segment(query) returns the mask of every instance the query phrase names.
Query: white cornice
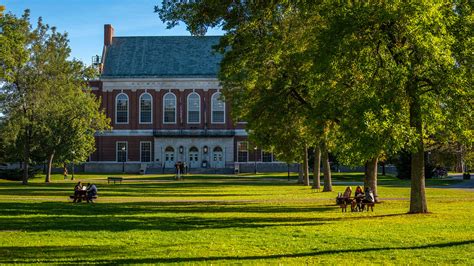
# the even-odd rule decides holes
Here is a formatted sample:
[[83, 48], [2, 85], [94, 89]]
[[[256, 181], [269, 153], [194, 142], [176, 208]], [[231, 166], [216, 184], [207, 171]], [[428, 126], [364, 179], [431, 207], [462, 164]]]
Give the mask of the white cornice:
[[178, 89], [182, 91], [186, 89], [202, 89], [206, 91], [210, 89], [221, 89], [219, 82], [217, 78], [151, 78], [147, 79], [143, 78], [135, 78], [113, 79], [109, 79], [105, 78], [100, 80], [103, 82], [103, 91], [124, 90], [130, 90], [135, 91], [139, 89], [155, 90], [157, 91], [161, 90]]

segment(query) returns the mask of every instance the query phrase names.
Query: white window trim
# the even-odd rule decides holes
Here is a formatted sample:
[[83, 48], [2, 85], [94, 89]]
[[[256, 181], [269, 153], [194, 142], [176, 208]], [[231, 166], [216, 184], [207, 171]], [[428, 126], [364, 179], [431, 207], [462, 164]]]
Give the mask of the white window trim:
[[247, 143], [247, 147], [246, 151], [247, 153], [247, 157], [245, 162], [249, 162], [249, 145], [248, 141], [238, 141], [237, 144], [237, 162], [240, 162], [239, 159], [240, 146], [239, 143], [241, 142], [245, 142]]
[[[126, 146], [125, 153], [125, 162], [128, 162], [128, 141], [117, 141], [116, 144], [116, 162], [120, 162], [118, 161], [119, 155], [118, 156], [119, 152], [119, 151], [118, 147], [119, 143], [125, 143], [125, 148]], [[121, 161], [120, 163], [122, 163]]]
[[[114, 102], [115, 108], [115, 124], [129, 124], [129, 116], [130, 104], [130, 100], [127, 94], [123, 93], [119, 93], [115, 98], [115, 104]], [[118, 115], [117, 114], [117, 98], [121, 95], [125, 95], [127, 98], [127, 122], [117, 122]]]
[[214, 110], [214, 100], [213, 102], [214, 95], [218, 94], [222, 94], [219, 91], [212, 94], [211, 99], [211, 124], [225, 124], [226, 122], [226, 104], [224, 100], [223, 102], [224, 111], [223, 109], [224, 114], [223, 117], [224, 118], [223, 122], [214, 122], [214, 118], [213, 114]]
[[[162, 120], [163, 124], [176, 124], [177, 122], [177, 98], [175, 94], [171, 92], [167, 92], [163, 97], [163, 113]], [[169, 95], [170, 94], [174, 96], [175, 106], [175, 112], [174, 118], [175, 118], [174, 122], [165, 122], [165, 112], [166, 104], [165, 99], [167, 95]]]
[[[153, 97], [150, 93], [146, 92], [145, 92], [141, 94], [139, 98], [139, 124], [153, 124]], [[141, 100], [144, 95], [149, 95], [151, 100], [151, 122], [142, 122], [141, 119], [142, 108], [141, 107]]]
[[[262, 148], [261, 153], [261, 162], [265, 162], [263, 160], [263, 153], [266, 152], [271, 154], [271, 161], [269, 162], [273, 162], [274, 160], [273, 156], [273, 152], [264, 151]], [[268, 163], [267, 161], [266, 163]]]
[[[200, 124], [201, 122], [201, 97], [198, 93], [194, 92], [191, 92], [187, 97], [187, 102], [186, 100], [187, 106], [187, 115], [186, 113], [187, 119], [187, 124]], [[194, 94], [197, 95], [199, 99], [199, 106], [198, 113], [199, 111], [198, 119], [199, 117], [198, 122], [190, 122], [189, 119], [189, 101], [189, 97]]]
[[[152, 145], [151, 141], [140, 141], [140, 162], [147, 163], [152, 163], [153, 161]], [[142, 157], [142, 143], [149, 143], [150, 145], [150, 161], [148, 162], [143, 162]]]

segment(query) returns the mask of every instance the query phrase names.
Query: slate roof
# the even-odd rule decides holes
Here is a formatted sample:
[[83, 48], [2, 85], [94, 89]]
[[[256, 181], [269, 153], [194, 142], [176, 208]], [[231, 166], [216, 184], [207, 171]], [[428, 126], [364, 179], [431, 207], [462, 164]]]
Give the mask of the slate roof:
[[222, 58], [220, 54], [213, 51], [212, 46], [218, 44], [220, 36], [159, 36], [155, 37], [113, 37], [112, 44], [106, 47], [106, 51], [103, 72], [101, 76], [105, 78], [150, 77], [216, 77], [218, 72], [219, 64]]

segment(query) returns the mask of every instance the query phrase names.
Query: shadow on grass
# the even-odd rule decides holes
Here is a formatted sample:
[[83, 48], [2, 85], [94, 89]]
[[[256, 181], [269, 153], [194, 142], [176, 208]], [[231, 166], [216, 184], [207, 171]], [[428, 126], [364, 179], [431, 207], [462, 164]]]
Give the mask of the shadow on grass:
[[[117, 248], [112, 249], [102, 246], [50, 246], [28, 247], [0, 247], [0, 263], [29, 263], [33, 262], [48, 263], [68, 262], [83, 263], [98, 263], [105, 264], [109, 263], [120, 264], [134, 264], [173, 263], [182, 263], [205, 262], [230, 260], [235, 261], [242, 261], [261, 260], [291, 258], [299, 258], [315, 256], [351, 253], [378, 252], [396, 250], [421, 250], [435, 248], [447, 248], [474, 244], [474, 240], [467, 240], [465, 241], [436, 243], [419, 246], [395, 247], [373, 247], [353, 249], [331, 250], [325, 250], [309, 252], [281, 254], [268, 255], [238, 256], [221, 256], [199, 257], [183, 258], [179, 257], [171, 258], [133, 258], [111, 259], [92, 259], [102, 257], [104, 253], [122, 255], [123, 250], [118, 251]], [[32, 259], [32, 254], [48, 254], [44, 258], [38, 257]], [[75, 258], [91, 258], [89, 259], [73, 259]], [[72, 259], [65, 260], [65, 256]]]
[[317, 225], [323, 222], [311, 217], [302, 218], [294, 216], [276, 217], [271, 216], [265, 217], [241, 217], [237, 215], [230, 217], [204, 217], [208, 215], [213, 215], [217, 213], [255, 213], [272, 214], [312, 212], [316, 213], [334, 210], [329, 207], [305, 207], [265, 206], [247, 203], [209, 202], [156, 202], [122, 203], [81, 204], [46, 202], [44, 203], [0, 203], [0, 229], [6, 231], [32, 231], [63, 230], [116, 231], [141, 230], [155, 230], [166, 231], [189, 230], [233, 228], [259, 228], [273, 226], [300, 226]]

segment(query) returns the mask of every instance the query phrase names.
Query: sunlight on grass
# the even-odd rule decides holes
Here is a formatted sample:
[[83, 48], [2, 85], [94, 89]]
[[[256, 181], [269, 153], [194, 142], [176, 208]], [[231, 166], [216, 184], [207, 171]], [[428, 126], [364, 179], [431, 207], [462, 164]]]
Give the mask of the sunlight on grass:
[[[474, 213], [471, 203], [474, 199], [473, 191], [437, 188], [427, 188], [428, 206], [432, 213], [425, 215], [406, 215], [409, 204], [409, 182], [388, 176], [380, 179], [379, 194], [383, 203], [376, 205], [374, 212], [344, 213], [333, 203], [337, 193], [343, 191], [346, 182], [362, 182], [362, 174], [335, 174], [334, 192], [314, 192], [308, 187], [296, 185], [294, 175], [289, 182], [284, 174], [213, 176], [200, 175], [186, 176], [184, 181], [174, 181], [172, 175], [124, 175], [125, 181], [121, 184], [107, 184], [107, 174], [77, 175], [75, 181], [66, 180], [60, 175], [53, 175], [53, 183], [45, 184], [42, 178], [34, 179], [27, 187], [11, 181], [0, 181], [0, 263], [127, 263], [252, 264], [333, 264], [364, 263], [404, 264], [411, 263], [473, 264], [472, 253], [474, 249]], [[71, 204], [68, 198], [77, 180], [98, 183], [99, 199], [95, 204]], [[445, 181], [435, 185], [444, 186], [453, 182]]]

